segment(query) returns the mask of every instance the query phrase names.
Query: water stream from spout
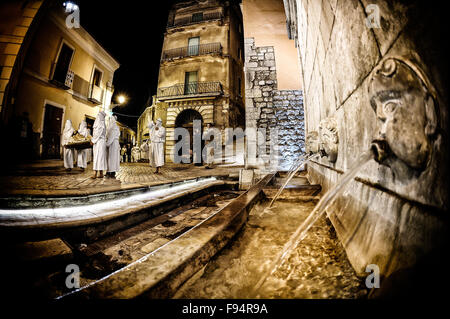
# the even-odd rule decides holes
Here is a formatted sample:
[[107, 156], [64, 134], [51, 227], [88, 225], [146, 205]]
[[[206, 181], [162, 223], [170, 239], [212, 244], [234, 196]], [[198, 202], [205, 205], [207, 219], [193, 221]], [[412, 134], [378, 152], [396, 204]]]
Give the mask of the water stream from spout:
[[270, 208], [291, 180], [302, 167], [308, 162], [319, 155], [320, 154], [314, 154], [308, 157], [305, 157], [305, 155], [300, 156], [293, 164], [288, 172], [288, 174], [285, 182], [283, 185], [278, 191], [268, 206]]
[[258, 292], [261, 287], [269, 276], [273, 274], [283, 263], [285, 259], [290, 253], [304, 238], [311, 227], [325, 211], [326, 207], [345, 190], [345, 186], [349, 183], [366, 163], [373, 159], [374, 155], [372, 151], [366, 151], [365, 153], [361, 154], [355, 164], [344, 174], [343, 174], [338, 183], [323, 196], [307, 218], [304, 221], [295, 231], [276, 258], [275, 258], [254, 287], [252, 292], [254, 296], [258, 297]]

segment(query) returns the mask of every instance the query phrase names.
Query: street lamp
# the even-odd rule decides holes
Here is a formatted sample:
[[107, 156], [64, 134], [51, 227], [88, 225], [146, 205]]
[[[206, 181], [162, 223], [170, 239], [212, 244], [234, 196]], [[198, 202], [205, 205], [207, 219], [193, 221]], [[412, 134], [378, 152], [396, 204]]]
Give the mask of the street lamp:
[[117, 103], [110, 104], [109, 108], [109, 112], [108, 110], [107, 115], [112, 116], [113, 114], [112, 110], [117, 106], [121, 105], [125, 103], [127, 99], [126, 98], [124, 95], [119, 95], [117, 98]]
[[119, 105], [120, 104], [123, 104], [126, 100], [126, 98], [122, 95], [120, 95], [117, 100], [118, 100]]
[[117, 97], [117, 101], [118, 103], [111, 104], [110, 106], [111, 112], [113, 108], [120, 105], [124, 104], [126, 101], [126, 97], [122, 95], [121, 95]]

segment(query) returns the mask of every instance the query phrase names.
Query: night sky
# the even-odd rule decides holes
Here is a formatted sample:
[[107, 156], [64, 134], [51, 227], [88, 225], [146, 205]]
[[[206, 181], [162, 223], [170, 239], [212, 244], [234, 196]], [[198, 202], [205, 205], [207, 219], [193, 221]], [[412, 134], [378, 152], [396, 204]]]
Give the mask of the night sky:
[[126, 105], [114, 108], [114, 112], [126, 114], [134, 117], [117, 115], [118, 120], [136, 130], [138, 116], [142, 113], [151, 97], [156, 94], [159, 65], [164, 34], [169, 10], [174, 0], [145, 1], [131, 0], [126, 1], [84, 0], [73, 0], [80, 6], [80, 15], [81, 25], [122, 65], [115, 73], [113, 82], [115, 89], [112, 103], [116, 103], [116, 96], [123, 94], [128, 98]]

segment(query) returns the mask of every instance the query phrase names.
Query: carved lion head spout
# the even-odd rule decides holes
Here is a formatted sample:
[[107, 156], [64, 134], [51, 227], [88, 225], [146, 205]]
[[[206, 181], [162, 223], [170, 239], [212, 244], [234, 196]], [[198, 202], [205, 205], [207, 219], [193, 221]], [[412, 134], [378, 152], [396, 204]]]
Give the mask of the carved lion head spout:
[[394, 58], [387, 58], [373, 71], [369, 85], [369, 93], [370, 103], [377, 117], [377, 135], [372, 146], [376, 156], [376, 160], [382, 164], [389, 166], [400, 177], [405, 174], [412, 175], [408, 170], [423, 171], [429, 164], [433, 147], [432, 140], [437, 128], [437, 119], [434, 94], [430, 87], [429, 83], [418, 68], [409, 62]]
[[307, 154], [312, 155], [318, 153], [320, 148], [320, 143], [319, 136], [318, 132], [314, 131], [312, 131], [307, 134], [305, 143], [306, 145], [306, 150]]
[[335, 119], [330, 117], [331, 118], [326, 118], [321, 121], [319, 125], [320, 133], [320, 151], [322, 156], [327, 156], [329, 161], [333, 163], [337, 161], [338, 147], [338, 143], [337, 122]]

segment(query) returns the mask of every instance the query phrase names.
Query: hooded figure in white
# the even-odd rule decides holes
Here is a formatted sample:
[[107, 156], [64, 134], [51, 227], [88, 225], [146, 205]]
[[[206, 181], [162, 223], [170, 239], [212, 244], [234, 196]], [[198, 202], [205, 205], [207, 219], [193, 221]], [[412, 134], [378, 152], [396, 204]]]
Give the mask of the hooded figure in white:
[[[82, 149], [78, 150], [78, 154], [77, 165], [80, 168], [84, 170], [87, 166], [87, 159], [90, 148], [85, 148], [87, 149]], [[86, 138], [90, 135], [88, 130], [86, 121], [83, 120], [80, 124], [79, 126], [78, 133]]]
[[159, 169], [164, 165], [164, 153], [165, 133], [165, 129], [162, 125], [162, 120], [158, 119], [155, 126], [153, 126], [150, 130], [151, 148], [150, 146], [151, 151], [149, 155], [150, 155], [150, 165], [156, 167], [155, 173], [159, 173]]
[[97, 178], [97, 171], [100, 171], [100, 178], [104, 177], [103, 176], [103, 171], [107, 169], [107, 160], [106, 137], [105, 112], [101, 111], [98, 114], [93, 127], [93, 133], [91, 142], [93, 143], [93, 169], [95, 172], [93, 178]]
[[65, 147], [70, 141], [70, 139], [73, 135], [75, 131], [72, 125], [72, 124], [71, 120], [67, 120], [65, 124], [65, 125], [62, 138], [62, 144], [64, 148], [63, 150], [64, 160], [64, 166], [67, 170], [71, 170], [73, 168], [74, 162], [74, 150], [69, 148]]
[[152, 137], [152, 131], [155, 126], [155, 124], [152, 119], [149, 123], [148, 127], [149, 129], [149, 138], [146, 143], [147, 145], [148, 146], [144, 146], [144, 148], [147, 154], [146, 154], [148, 157], [150, 166], [154, 167], [154, 163], [152, 149], [152, 143], [151, 145]]
[[107, 163], [108, 167], [107, 170], [107, 174], [114, 177], [116, 172], [120, 170], [120, 145], [119, 141], [120, 133], [119, 127], [117, 125], [115, 116], [110, 118], [110, 119], [106, 135], [106, 145], [108, 149], [108, 158]]

